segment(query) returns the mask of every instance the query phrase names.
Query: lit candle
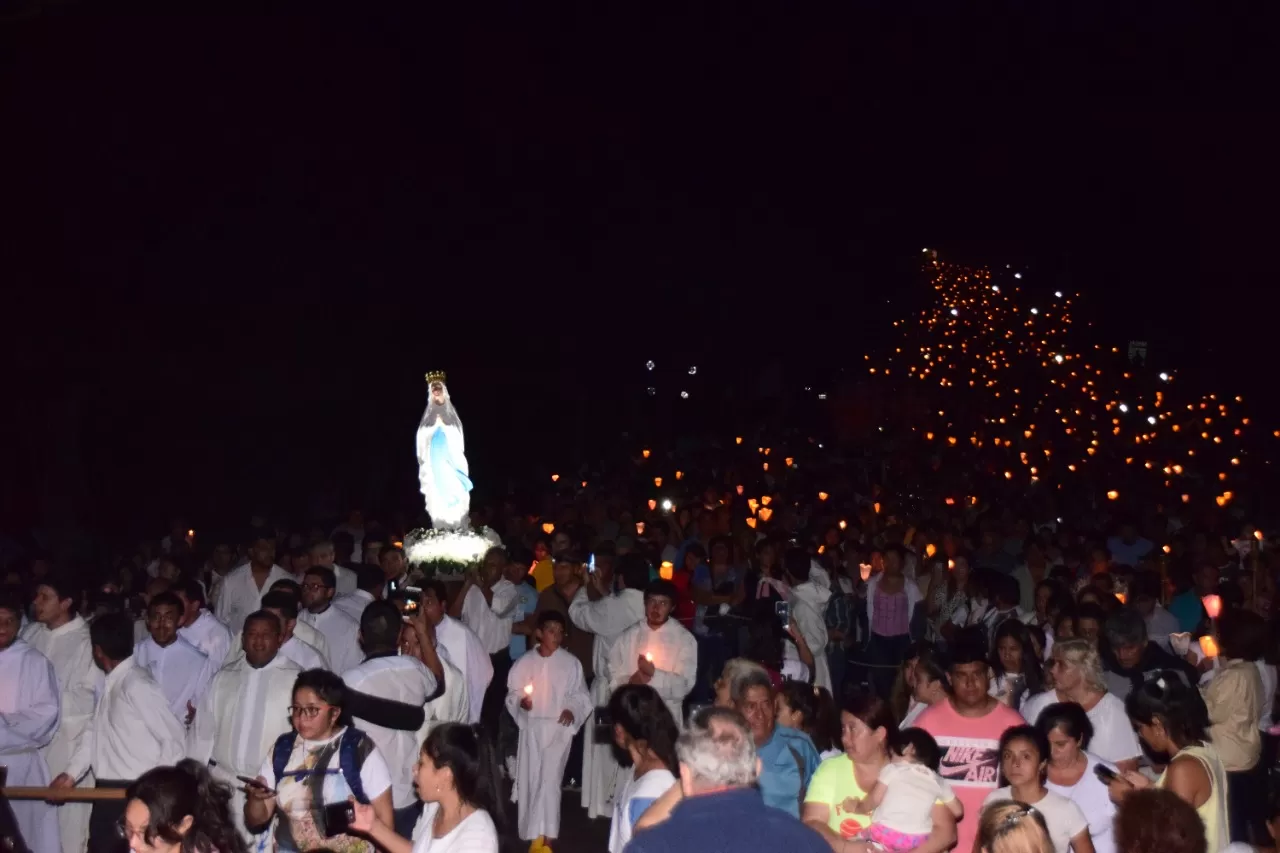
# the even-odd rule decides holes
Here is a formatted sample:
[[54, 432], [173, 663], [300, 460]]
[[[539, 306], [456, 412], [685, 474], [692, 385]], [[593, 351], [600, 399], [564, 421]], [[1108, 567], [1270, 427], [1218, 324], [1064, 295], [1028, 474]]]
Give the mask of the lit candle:
[[1208, 634], [1199, 638], [1199, 643], [1202, 651], [1206, 658], [1214, 658], [1218, 656], [1219, 652], [1217, 644], [1214, 638]]
[[542, 529], [544, 533], [549, 535], [553, 532], [555, 528], [555, 524], [548, 522], [542, 523]]
[[861, 579], [865, 582], [870, 578], [872, 571], [872, 567], [870, 564], [862, 563], [860, 565], [860, 571]]
[[1221, 611], [1221, 598], [1217, 595], [1207, 595], [1202, 598], [1202, 603], [1207, 613], [1211, 619], [1217, 619]]
[[637, 535], [643, 535], [645, 531], [645, 523], [642, 521], [635, 523]]
[[1117, 592], [1115, 596], [1121, 604], [1127, 604], [1127, 598], [1126, 594]]
[[659, 573], [660, 578], [664, 580], [672, 580], [674, 569], [673, 563], [669, 561], [663, 561], [660, 566]]
[[525, 695], [531, 697], [534, 689], [533, 684], [529, 683], [523, 688]]
[[644, 657], [647, 662], [652, 663], [654, 659], [651, 653], [646, 652]]

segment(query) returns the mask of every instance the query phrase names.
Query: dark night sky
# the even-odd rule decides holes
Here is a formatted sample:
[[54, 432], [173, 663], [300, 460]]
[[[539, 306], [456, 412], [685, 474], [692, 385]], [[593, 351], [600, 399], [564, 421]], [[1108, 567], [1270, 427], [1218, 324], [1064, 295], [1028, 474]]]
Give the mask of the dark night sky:
[[835, 367], [883, 339], [894, 304], [920, 299], [913, 271], [923, 245], [978, 263], [1018, 262], [1084, 293], [1088, 309], [1115, 343], [1145, 336], [1173, 367], [1206, 367], [1245, 386], [1269, 372], [1278, 135], [1267, 86], [1274, 74], [1269, 25], [1217, 4], [1173, 4], [1096, 12], [1086, 3], [1052, 11], [904, 12], [895, 4], [849, 5], [829, 19], [808, 11], [777, 20], [741, 10], [610, 21], [546, 4], [466, 22], [400, 8], [174, 15], [130, 8], [92, 14], [77, 6], [9, 25], [4, 35], [0, 274], [9, 285], [4, 340], [9, 415], [0, 426], [4, 528], [29, 526], [66, 498], [90, 527], [159, 526], [171, 510], [242, 517], [253, 507], [285, 508], [334, 483], [355, 491], [413, 487], [407, 440], [422, 406], [422, 371], [447, 368], [479, 469], [491, 479], [571, 455], [600, 409], [635, 394], [645, 358], [703, 364], [708, 383], [754, 371], [766, 360]]

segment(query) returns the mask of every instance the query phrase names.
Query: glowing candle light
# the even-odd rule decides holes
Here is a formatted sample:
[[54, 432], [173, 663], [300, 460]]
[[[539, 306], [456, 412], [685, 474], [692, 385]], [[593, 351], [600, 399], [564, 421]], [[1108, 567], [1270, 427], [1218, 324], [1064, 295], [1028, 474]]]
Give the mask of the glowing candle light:
[[879, 514], [881, 511], [881, 505], [878, 501], [873, 504], [873, 509], [876, 514]]
[[675, 472], [675, 476], [676, 480], [681, 480], [683, 477], [683, 473], [680, 469]]
[[772, 513], [772, 509], [765, 507], [761, 507], [758, 511], [758, 516], [761, 521], [767, 522], [770, 520]]
[[1127, 604], [1127, 598], [1126, 594], [1117, 592], [1115, 596], [1121, 604]]
[[747, 504], [751, 512], [754, 514], [757, 510], [759, 506], [759, 501], [753, 497], [752, 499], [748, 499]]
[[752, 529], [756, 529], [757, 521], [756, 517], [748, 516], [745, 520], [746, 524]]
[[1218, 646], [1215, 639], [1210, 635], [1206, 635], [1199, 638], [1199, 642], [1201, 650], [1205, 657], [1210, 659], [1218, 657], [1219, 652]]
[[656, 510], [657, 505], [657, 501], [653, 499], [649, 499], [647, 503], [649, 510], [652, 511]]
[[654, 659], [652, 653], [646, 652], [644, 656], [647, 662], [652, 663]]
[[641, 536], [645, 533], [645, 522], [640, 521], [635, 523], [636, 533]]
[[559, 474], [552, 474], [551, 477], [552, 482], [558, 482], [559, 478]]
[[838, 525], [841, 530], [847, 529], [847, 521], [843, 519], [839, 521]]
[[1214, 594], [1204, 596], [1201, 600], [1206, 612], [1211, 619], [1217, 619], [1221, 611], [1222, 603], [1220, 597]]
[[872, 567], [870, 564], [862, 563], [860, 565], [860, 573], [861, 579], [865, 582], [870, 578], [872, 571]]
[[932, 558], [936, 553], [936, 547], [933, 543], [928, 543], [925, 547], [925, 553], [927, 558]]
[[663, 482], [663, 478], [659, 477], [654, 477], [654, 483], [655, 487], [661, 487]]
[[741, 496], [744, 492], [744, 485], [740, 484], [736, 486], [736, 493]]
[[544, 533], [548, 535], [552, 534], [555, 528], [554, 524], [550, 522], [544, 522], [542, 525], [542, 529]]
[[643, 458], [647, 459], [650, 457], [651, 451], [648, 449], [643, 449], [642, 454]]
[[763, 495], [760, 500], [761, 506], [769, 506], [772, 500], [772, 497], [768, 495]]
[[1260, 542], [1264, 540], [1264, 533], [1259, 529], [1254, 530], [1254, 538]]
[[664, 580], [671, 580], [674, 573], [674, 564], [670, 561], [663, 561], [660, 566], [659, 571], [659, 577]]
[[1119, 496], [1119, 492], [1115, 490], [1110, 490], [1106, 493], [1108, 500], [1117, 500]]
[[737, 436], [735, 440], [735, 444], [740, 446], [743, 442], [743, 437], [741, 436]]
[[531, 697], [534, 691], [534, 687], [532, 683], [528, 683], [523, 689], [523, 691], [526, 696]]
[[825, 501], [829, 498], [829, 494], [825, 492], [819, 492], [818, 497], [820, 501]]

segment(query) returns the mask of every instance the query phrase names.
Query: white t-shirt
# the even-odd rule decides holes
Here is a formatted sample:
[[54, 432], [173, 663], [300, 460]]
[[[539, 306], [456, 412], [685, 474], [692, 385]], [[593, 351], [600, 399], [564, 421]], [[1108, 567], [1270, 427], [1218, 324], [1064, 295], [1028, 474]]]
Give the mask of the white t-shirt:
[[1096, 853], [1115, 853], [1115, 842], [1113, 834], [1113, 823], [1116, 810], [1115, 804], [1111, 801], [1107, 787], [1096, 775], [1095, 768], [1101, 764], [1114, 771], [1118, 770], [1115, 766], [1089, 753], [1085, 753], [1087, 761], [1086, 770], [1077, 783], [1069, 787], [1046, 782], [1046, 787], [1051, 791], [1070, 800], [1078, 806], [1089, 822], [1089, 830]]
[[[1049, 790], [1040, 801], [1026, 804], [1032, 806], [1042, 814], [1056, 853], [1068, 853], [1071, 846], [1071, 840], [1082, 832], [1088, 830], [1088, 823], [1079, 806], [1070, 800]], [[983, 801], [984, 808], [990, 804], [1013, 799], [1010, 787], [1002, 787], [989, 794]]]
[[631, 777], [614, 798], [614, 804], [608, 849], [610, 853], [621, 853], [632, 837], [632, 829], [639, 818], [652, 803], [675, 784], [676, 778], [667, 769], [656, 769], [648, 772], [638, 779]]
[[[1140, 758], [1142, 752], [1137, 736], [1125, 710], [1124, 702], [1113, 694], [1108, 693], [1086, 714], [1095, 732], [1089, 744], [1089, 752], [1105, 761], [1118, 762]], [[1027, 721], [1033, 724], [1047, 706], [1062, 701], [1054, 690], [1050, 690], [1032, 697], [1023, 704], [1022, 712]]]
[[495, 826], [490, 815], [482, 809], [478, 809], [464, 819], [447, 834], [435, 839], [431, 833], [435, 817], [440, 808], [438, 803], [427, 803], [415, 827], [413, 853], [499, 853], [499, 841]]
[[[382, 754], [374, 746], [360, 768], [360, 780], [366, 796], [371, 802], [391, 787], [391, 776]], [[300, 796], [310, 796], [290, 777], [291, 784], [281, 785], [281, 781], [275, 774], [273, 764], [274, 748], [268, 754], [258, 774], [279, 791], [278, 806], [285, 814], [289, 812], [288, 803], [292, 789]], [[300, 737], [296, 738], [293, 750], [285, 767], [286, 772], [300, 769], [307, 754], [338, 739], [346, 731], [345, 727], [329, 738], [318, 741], [307, 741]], [[343, 775], [339, 772], [326, 775], [322, 790], [325, 804], [347, 801], [348, 791]], [[331, 769], [339, 769], [338, 753], [334, 752], [331, 764]]]
[[948, 802], [956, 798], [949, 783], [929, 768], [923, 765], [895, 758], [880, 770], [878, 781], [885, 786], [884, 796], [872, 815], [872, 822], [902, 833], [914, 835], [928, 835], [933, 831], [932, 809], [936, 802]]

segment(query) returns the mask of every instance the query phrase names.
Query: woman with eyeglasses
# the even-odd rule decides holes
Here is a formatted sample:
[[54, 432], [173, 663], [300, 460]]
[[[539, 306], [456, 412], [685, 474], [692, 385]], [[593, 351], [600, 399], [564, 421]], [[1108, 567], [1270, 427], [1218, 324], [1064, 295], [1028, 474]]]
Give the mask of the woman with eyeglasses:
[[1045, 784], [1049, 753], [1049, 745], [1043, 733], [1031, 726], [1022, 725], [1007, 729], [1000, 738], [1001, 774], [1009, 784], [992, 792], [984, 801], [984, 808], [998, 802], [1010, 800], [1034, 807], [1043, 817], [1055, 853], [1094, 853], [1087, 820], [1079, 807], [1068, 799], [1049, 790]]
[[1075, 702], [1085, 710], [1094, 731], [1091, 752], [1099, 758], [1113, 763], [1123, 770], [1136, 770], [1141, 753], [1141, 748], [1128, 720], [1123, 701], [1113, 694], [1108, 693], [1100, 657], [1094, 645], [1085, 639], [1070, 639], [1055, 643], [1048, 666], [1053, 678], [1054, 688], [1029, 698], [1022, 707], [1023, 716], [1033, 724], [1045, 708], [1054, 703]]
[[1053, 853], [1053, 849], [1043, 817], [1036, 809], [1025, 804], [1010, 801], [993, 804], [984, 808], [981, 815], [972, 853]]
[[[1198, 689], [1186, 683], [1182, 674], [1172, 670], [1158, 670], [1148, 676], [1140, 686], [1129, 694], [1125, 703], [1128, 714], [1144, 743], [1155, 753], [1169, 755], [1171, 759], [1154, 786], [1172, 791], [1195, 808], [1203, 823], [1208, 853], [1217, 853], [1229, 844], [1227, 792], [1228, 788], [1226, 772], [1221, 759], [1208, 738], [1209, 715]], [[1151, 780], [1136, 772], [1127, 772], [1110, 784], [1111, 798], [1122, 805], [1128, 793], [1153, 786]]]
[[348, 692], [342, 678], [326, 670], [313, 669], [301, 673], [295, 682], [290, 713], [294, 732], [282, 735], [266, 759], [255, 784], [246, 785], [245, 824], [251, 830], [265, 829], [273, 816], [279, 813], [274, 832], [277, 853], [296, 853], [324, 849], [353, 853], [372, 853], [374, 845], [363, 839], [342, 833], [342, 827], [330, 827], [325, 805], [346, 804], [350, 798], [369, 804], [380, 820], [390, 827], [394, 822], [389, 771], [384, 759], [369, 737], [342, 722]]
[[229, 809], [232, 793], [228, 787], [215, 781], [204, 766], [187, 758], [174, 766], [161, 766], [147, 772], [126, 788], [126, 808], [119, 826], [121, 836], [134, 853], [248, 853], [246, 844], [231, 818]]

